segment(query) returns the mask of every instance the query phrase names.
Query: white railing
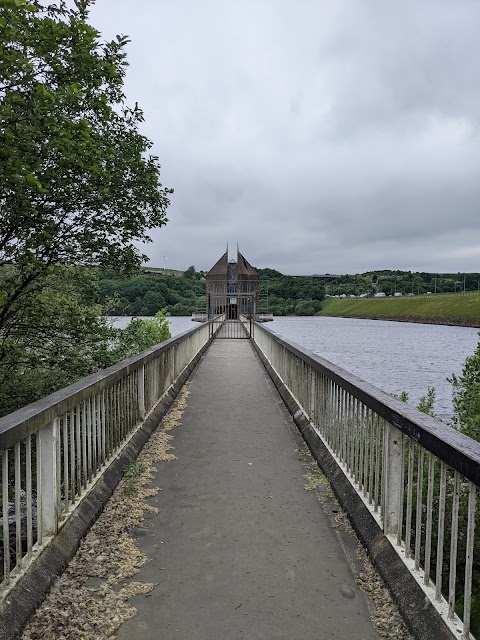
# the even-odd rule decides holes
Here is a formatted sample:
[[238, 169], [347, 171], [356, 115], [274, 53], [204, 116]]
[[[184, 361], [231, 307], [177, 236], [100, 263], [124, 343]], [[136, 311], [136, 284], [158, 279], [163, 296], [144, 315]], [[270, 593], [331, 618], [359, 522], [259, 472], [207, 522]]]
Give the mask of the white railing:
[[254, 341], [281, 380], [297, 401], [312, 426], [372, 514], [390, 542], [448, 625], [453, 635], [467, 640], [472, 637], [470, 631], [473, 627], [477, 635], [480, 627], [480, 510], [477, 505], [480, 481], [480, 444], [459, 433], [452, 428], [407, 406], [329, 362], [272, 333], [261, 325], [255, 324]]
[[0, 601], [31, 562], [59, 530], [109, 464], [142, 424], [175, 381], [210, 339], [210, 326], [205, 323], [105, 370], [92, 375], [68, 387], [0, 419], [1, 495], [0, 555], [4, 557], [0, 565]]

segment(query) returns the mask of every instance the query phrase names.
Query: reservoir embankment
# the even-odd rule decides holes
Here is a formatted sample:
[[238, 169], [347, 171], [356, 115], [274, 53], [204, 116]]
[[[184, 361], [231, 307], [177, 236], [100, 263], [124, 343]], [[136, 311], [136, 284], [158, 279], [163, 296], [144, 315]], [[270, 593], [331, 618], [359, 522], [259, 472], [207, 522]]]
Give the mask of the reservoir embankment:
[[328, 298], [323, 301], [320, 315], [325, 316], [376, 319], [470, 327], [480, 327], [480, 292], [466, 292], [466, 293], [375, 298]]

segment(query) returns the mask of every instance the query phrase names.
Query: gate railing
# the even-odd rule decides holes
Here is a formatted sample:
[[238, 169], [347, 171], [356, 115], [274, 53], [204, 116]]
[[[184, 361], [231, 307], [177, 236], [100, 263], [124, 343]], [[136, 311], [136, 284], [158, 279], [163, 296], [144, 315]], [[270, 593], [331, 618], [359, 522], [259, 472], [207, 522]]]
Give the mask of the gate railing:
[[327, 361], [274, 334], [259, 324], [255, 324], [254, 341], [284, 384], [295, 398], [312, 426], [377, 522], [398, 554], [446, 622], [454, 636], [466, 639], [471, 638], [470, 629], [480, 638], [480, 511], [478, 504], [480, 477], [480, 443], [468, 438], [447, 425], [408, 407], [403, 403]]
[[176, 380], [210, 339], [210, 325], [203, 324], [105, 370], [92, 375], [68, 387], [0, 419], [1, 495], [0, 557], [0, 602], [13, 584], [44, 546], [59, 530], [120, 450], [129, 440]]
[[215, 337], [231, 339], [250, 338], [252, 333], [253, 323], [256, 313], [256, 307], [254, 295], [249, 293], [227, 293], [210, 293], [208, 296], [208, 305], [209, 319], [212, 324], [212, 336], [218, 328], [219, 329]]

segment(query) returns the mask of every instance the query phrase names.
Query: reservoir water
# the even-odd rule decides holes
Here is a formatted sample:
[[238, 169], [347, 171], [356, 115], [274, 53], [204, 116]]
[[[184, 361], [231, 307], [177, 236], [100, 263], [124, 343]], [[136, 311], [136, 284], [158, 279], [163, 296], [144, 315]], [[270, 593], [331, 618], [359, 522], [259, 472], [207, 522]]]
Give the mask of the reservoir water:
[[[193, 323], [190, 316], [186, 317], [180, 316], [169, 316], [168, 319], [170, 326], [170, 330], [172, 337], [180, 334], [190, 329], [194, 326], [198, 326], [197, 323]], [[132, 316], [119, 316], [113, 317], [113, 316], [109, 318], [113, 323], [115, 327], [122, 328], [126, 327], [132, 319]], [[138, 316], [139, 319], [146, 320], [151, 320], [153, 317], [142, 317]]]
[[[326, 317], [276, 317], [274, 321], [266, 326], [274, 332], [336, 364], [390, 394], [408, 391], [411, 404], [416, 404], [421, 396], [426, 394], [428, 387], [435, 387], [437, 399], [435, 409], [438, 416], [447, 421], [452, 413], [451, 386], [446, 379], [453, 373], [460, 374], [466, 357], [474, 353], [478, 340], [478, 329], [472, 328], [373, 320]], [[177, 335], [193, 326], [189, 317], [169, 317], [172, 335]], [[116, 326], [125, 326], [131, 318], [114, 318]]]
[[438, 325], [359, 319], [324, 317], [278, 317], [269, 326], [274, 332], [310, 350], [390, 394], [408, 391], [411, 404], [416, 404], [421, 396], [426, 394], [428, 387], [435, 387], [436, 393], [435, 411], [441, 419], [448, 420], [452, 413], [451, 386], [446, 379], [453, 374], [460, 374], [466, 357], [474, 353], [478, 340], [478, 329]]

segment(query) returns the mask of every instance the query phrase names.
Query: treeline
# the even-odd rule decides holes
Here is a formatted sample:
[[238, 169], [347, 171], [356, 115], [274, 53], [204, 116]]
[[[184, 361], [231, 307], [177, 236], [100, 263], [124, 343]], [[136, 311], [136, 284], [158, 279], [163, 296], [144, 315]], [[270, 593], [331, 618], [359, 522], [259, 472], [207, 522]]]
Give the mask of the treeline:
[[97, 277], [100, 293], [103, 299], [107, 301], [110, 315], [154, 316], [157, 311], [165, 308], [170, 315], [177, 316], [183, 316], [188, 315], [205, 305], [205, 273], [196, 271], [192, 265], [180, 277], [154, 272], [140, 271], [132, 277], [125, 277], [112, 269], [104, 270], [97, 270]]
[[330, 295], [353, 295], [357, 296], [366, 293], [373, 293], [382, 292], [389, 296], [396, 293], [420, 295], [428, 293], [451, 293], [467, 291], [476, 291], [480, 289], [480, 273], [438, 273], [385, 270], [371, 271], [360, 274], [346, 274], [325, 279], [325, 294]]
[[[260, 310], [277, 316], [292, 315], [314, 315], [322, 310], [322, 300], [327, 296], [343, 295], [357, 296], [367, 293], [382, 292], [391, 297], [396, 293], [409, 294], [444, 293], [480, 290], [480, 274], [441, 274], [385, 270], [379, 271], [318, 278], [307, 276], [287, 276], [273, 269], [258, 269], [260, 276]], [[97, 276], [102, 298], [109, 301], [109, 314], [115, 315], [152, 316], [160, 309], [166, 308], [169, 315], [182, 316], [205, 310], [205, 272], [197, 270], [191, 265], [180, 277], [156, 271], [142, 270], [130, 277], [126, 278], [113, 269], [97, 270]]]
[[[97, 277], [102, 298], [108, 301], [111, 315], [152, 316], [160, 309], [166, 308], [172, 316], [185, 316], [197, 311], [205, 310], [205, 272], [198, 271], [191, 265], [180, 277], [157, 272], [142, 271], [132, 277], [126, 278], [111, 269], [97, 271]], [[260, 310], [264, 312], [268, 311], [277, 315], [313, 315], [321, 310], [321, 301], [324, 297], [324, 288], [317, 282], [307, 277], [298, 277], [286, 276], [272, 269], [259, 269], [260, 279]]]
[[276, 270], [268, 269], [257, 269], [260, 275], [261, 307], [268, 306], [267, 310], [277, 316], [290, 315], [314, 315], [322, 309], [321, 301], [325, 298], [325, 289], [319, 281], [309, 277], [297, 277], [284, 275]]

